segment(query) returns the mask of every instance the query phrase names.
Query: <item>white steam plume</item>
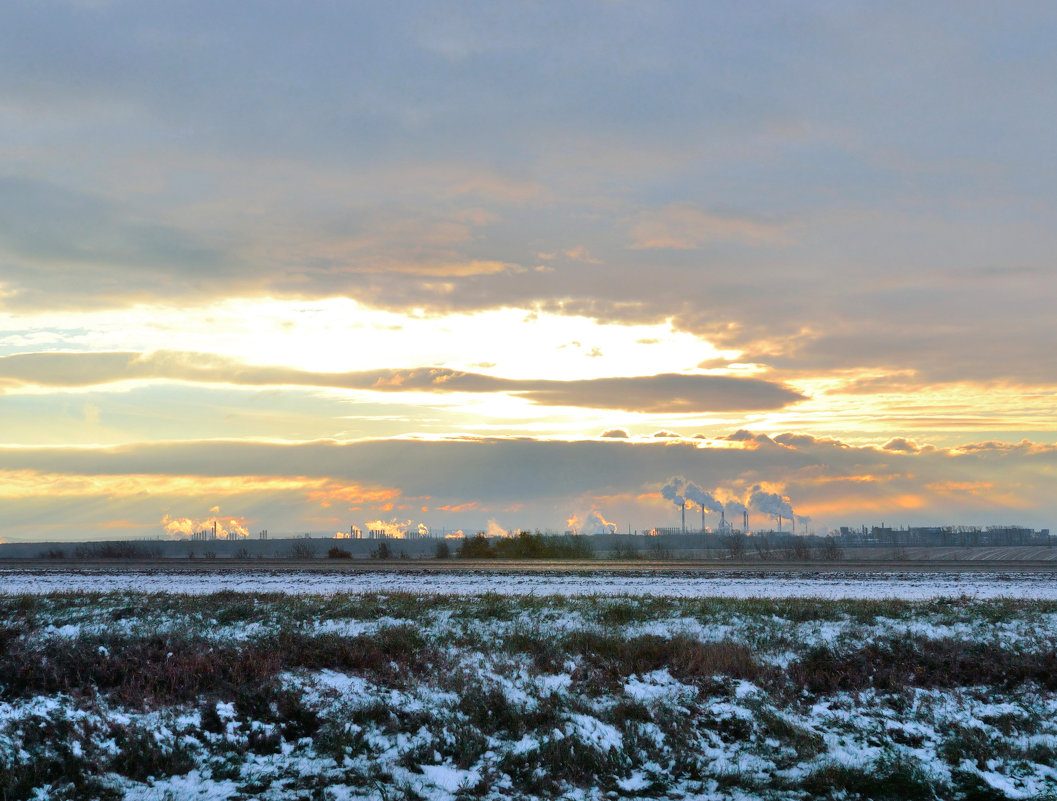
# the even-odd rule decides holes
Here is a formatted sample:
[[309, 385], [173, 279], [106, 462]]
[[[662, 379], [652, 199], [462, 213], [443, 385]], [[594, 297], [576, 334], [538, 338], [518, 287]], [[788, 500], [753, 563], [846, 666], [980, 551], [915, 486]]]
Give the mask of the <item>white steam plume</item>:
[[790, 519], [794, 516], [794, 511], [788, 500], [777, 494], [764, 491], [759, 484], [752, 488], [750, 496], [750, 505], [765, 514], [775, 517]]
[[718, 512], [722, 511], [723, 507], [709, 492], [703, 490], [692, 482], [687, 482], [685, 489], [685, 499], [710, 512]]
[[617, 528], [616, 524], [606, 520], [601, 512], [596, 509], [592, 509], [586, 517], [583, 528], [584, 532], [592, 534], [612, 534], [616, 532]]
[[[229, 516], [212, 516], [202, 519], [189, 518], [185, 517], [174, 518], [166, 513], [161, 522], [167, 535], [175, 538], [190, 537], [198, 531], [212, 531], [215, 523], [217, 539], [235, 539], [249, 537], [249, 532], [247, 526], [248, 522], [245, 518]], [[209, 511], [219, 511], [219, 507], [214, 507]]]
[[745, 504], [735, 499], [731, 499], [726, 502], [724, 506], [725, 514], [732, 518], [738, 515], [741, 515], [748, 510]]
[[685, 499], [681, 492], [686, 482], [682, 477], [672, 477], [662, 489], [661, 494], [665, 499], [670, 501], [676, 506], [682, 508], [685, 504]]

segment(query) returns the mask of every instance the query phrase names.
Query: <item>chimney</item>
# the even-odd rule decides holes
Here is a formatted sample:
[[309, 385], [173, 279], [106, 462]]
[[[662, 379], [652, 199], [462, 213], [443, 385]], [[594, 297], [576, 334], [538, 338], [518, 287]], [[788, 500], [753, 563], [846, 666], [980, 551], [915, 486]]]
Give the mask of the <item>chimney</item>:
[[743, 511], [743, 532], [748, 533], [749, 524], [748, 523], [748, 514], [747, 509]]

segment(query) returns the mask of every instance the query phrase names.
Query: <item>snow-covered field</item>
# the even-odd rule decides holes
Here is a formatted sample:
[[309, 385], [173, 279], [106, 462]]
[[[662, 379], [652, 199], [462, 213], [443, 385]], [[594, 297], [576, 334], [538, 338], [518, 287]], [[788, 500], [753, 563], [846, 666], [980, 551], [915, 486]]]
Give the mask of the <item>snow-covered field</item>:
[[485, 594], [555, 596], [654, 596], [675, 597], [881, 599], [925, 600], [945, 597], [996, 598], [1009, 597], [1040, 600], [1057, 600], [1057, 575], [1045, 572], [1020, 572], [832, 571], [769, 573], [751, 570], [684, 573], [590, 571], [586, 572], [435, 571], [419, 570], [408, 571], [216, 570], [139, 569], [118, 571], [58, 568], [54, 569], [0, 569], [0, 593], [103, 592], [125, 591], [200, 594], [228, 591], [243, 593], [274, 592], [292, 594], [411, 592], [423, 594], [471, 596]]
[[944, 798], [1050, 798], [1057, 788], [1057, 602], [947, 598], [933, 601], [620, 597], [443, 596], [438, 591], [372, 594], [252, 594], [243, 588], [214, 595], [119, 592], [0, 595], [0, 798], [214, 799], [711, 798]]

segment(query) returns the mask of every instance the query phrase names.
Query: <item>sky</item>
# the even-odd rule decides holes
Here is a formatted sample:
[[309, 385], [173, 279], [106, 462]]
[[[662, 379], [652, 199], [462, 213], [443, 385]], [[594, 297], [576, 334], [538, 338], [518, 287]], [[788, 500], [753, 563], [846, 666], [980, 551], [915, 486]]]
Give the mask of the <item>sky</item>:
[[22, 541], [181, 536], [217, 521], [221, 532], [330, 533], [361, 529], [621, 531], [679, 525], [680, 510], [663, 489], [688, 481], [731, 510], [748, 504], [753, 529], [777, 526], [774, 502], [794, 511], [797, 530], [824, 533], [838, 525], [1057, 525], [1057, 137], [1057, 6], [1037, 3], [682, 2], [446, 3], [10, 0], [0, 32], [0, 539]]

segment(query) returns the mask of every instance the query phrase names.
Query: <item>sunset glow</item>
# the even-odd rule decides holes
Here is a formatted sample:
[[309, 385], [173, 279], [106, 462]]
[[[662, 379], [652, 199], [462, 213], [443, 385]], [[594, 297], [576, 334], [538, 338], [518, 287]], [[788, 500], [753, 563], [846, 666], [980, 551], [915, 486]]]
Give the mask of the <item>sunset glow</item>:
[[787, 13], [719, 4], [569, 4], [459, 8], [446, 15], [412, 4], [235, 7], [17, 2], [0, 37], [0, 517], [5, 541], [185, 535], [209, 521], [240, 533], [387, 529], [628, 531], [676, 524], [678, 515], [662, 489], [677, 476], [726, 503], [747, 505], [760, 528], [777, 521], [758, 501], [762, 491], [787, 501], [803, 529], [823, 533], [841, 524], [1057, 524], [1056, 191], [1047, 171], [1052, 163], [1057, 17], [1050, 8], [1011, 7], [1000, 24], [957, 8], [803, 5]]

